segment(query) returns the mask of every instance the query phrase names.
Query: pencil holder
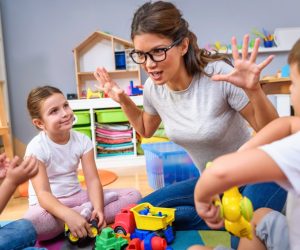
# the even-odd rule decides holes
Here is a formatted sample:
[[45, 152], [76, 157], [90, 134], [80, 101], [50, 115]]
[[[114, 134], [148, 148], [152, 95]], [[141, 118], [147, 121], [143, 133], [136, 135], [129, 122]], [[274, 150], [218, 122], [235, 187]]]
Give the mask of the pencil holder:
[[264, 46], [265, 48], [269, 48], [274, 46], [274, 40], [266, 40], [268, 41], [264, 41]]

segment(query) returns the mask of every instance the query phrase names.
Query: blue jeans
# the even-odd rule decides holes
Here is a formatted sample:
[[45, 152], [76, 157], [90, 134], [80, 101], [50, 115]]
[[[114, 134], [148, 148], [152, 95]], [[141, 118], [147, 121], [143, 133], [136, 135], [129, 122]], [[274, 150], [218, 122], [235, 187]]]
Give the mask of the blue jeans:
[[[36, 231], [32, 224], [29, 220], [21, 219], [20, 219], [7, 224], [4, 226], [0, 228], [0, 249], [12, 250], [27, 249], [27, 247], [30, 247], [35, 245], [37, 236]], [[33, 249], [35, 248], [31, 248], [29, 249]]]
[[[198, 179], [196, 178], [168, 185], [150, 194], [139, 201], [140, 203], [144, 202], [148, 202], [154, 206], [176, 208], [175, 217], [175, 221], [173, 224], [176, 230], [205, 230], [209, 229], [205, 222], [198, 215], [195, 209], [194, 202], [194, 189]], [[275, 183], [263, 183], [259, 184], [247, 185], [240, 188], [240, 190], [243, 196], [247, 196], [252, 202], [255, 210], [262, 207], [268, 207], [278, 211], [282, 211], [286, 200], [287, 192]]]

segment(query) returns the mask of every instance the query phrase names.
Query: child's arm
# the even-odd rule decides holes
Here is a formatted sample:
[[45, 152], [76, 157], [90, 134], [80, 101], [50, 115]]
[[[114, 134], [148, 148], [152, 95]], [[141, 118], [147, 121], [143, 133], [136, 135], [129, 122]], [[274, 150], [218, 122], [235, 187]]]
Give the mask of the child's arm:
[[268, 124], [263, 128], [251, 139], [242, 146], [239, 150], [239, 151], [251, 148], [254, 148], [258, 146], [267, 144], [272, 142], [283, 138], [296, 132], [300, 130], [300, 118], [298, 117], [284, 117], [276, 119]]
[[40, 206], [42, 207], [54, 216], [65, 222], [68, 226], [72, 234], [76, 237], [82, 238], [87, 236], [90, 231], [90, 226], [88, 222], [80, 214], [68, 207], [63, 204], [52, 194], [47, 174], [45, 165], [39, 160], [39, 173], [33, 178], [31, 180], [39, 202]]
[[218, 215], [214, 214], [212, 216], [213, 198], [214, 196], [221, 193], [234, 186], [239, 186], [248, 183], [275, 181], [286, 181], [287, 179], [281, 170], [270, 156], [263, 151], [255, 148], [229, 154], [220, 157], [213, 161], [212, 166], [203, 172], [196, 185], [194, 195], [196, 209], [199, 215], [206, 221], [208, 221], [211, 227], [216, 228], [216, 225], [221, 221], [217, 219]]
[[98, 225], [100, 228], [104, 226], [106, 226], [106, 224], [104, 216], [104, 205], [103, 188], [100, 180], [98, 174], [96, 164], [95, 162], [93, 149], [91, 149], [88, 153], [84, 154], [81, 160], [82, 164], [83, 171], [85, 178], [89, 197], [94, 209], [92, 215], [92, 219], [98, 218]]
[[[2, 183], [0, 187], [0, 194], [1, 192], [0, 201], [0, 213], [2, 212], [8, 202], [10, 198], [13, 194], [17, 187], [19, 185], [27, 180], [37, 174], [38, 170], [38, 168], [37, 161], [35, 157], [28, 157], [22, 162], [18, 165], [19, 160], [20, 161], [19, 157], [16, 156], [9, 164], [6, 170], [6, 176]], [[2, 160], [6, 160], [4, 159], [2, 154], [1, 159]]]

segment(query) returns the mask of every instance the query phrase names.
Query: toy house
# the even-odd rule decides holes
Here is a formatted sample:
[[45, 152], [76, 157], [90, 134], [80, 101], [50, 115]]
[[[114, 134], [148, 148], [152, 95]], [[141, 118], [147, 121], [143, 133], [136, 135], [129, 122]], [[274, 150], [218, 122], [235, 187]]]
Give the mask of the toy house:
[[93, 33], [77, 46], [73, 49], [75, 63], [75, 67], [77, 90], [78, 98], [81, 99], [87, 98], [88, 91], [92, 91], [94, 92], [98, 91], [95, 86], [97, 82], [93, 74], [97, 67], [105, 67], [112, 79], [118, 82], [119, 86], [125, 90], [132, 80], [135, 85], [141, 85], [140, 71], [140, 67], [132, 62], [131, 58], [129, 57], [129, 53], [133, 48], [132, 43], [121, 38], [99, 31]]

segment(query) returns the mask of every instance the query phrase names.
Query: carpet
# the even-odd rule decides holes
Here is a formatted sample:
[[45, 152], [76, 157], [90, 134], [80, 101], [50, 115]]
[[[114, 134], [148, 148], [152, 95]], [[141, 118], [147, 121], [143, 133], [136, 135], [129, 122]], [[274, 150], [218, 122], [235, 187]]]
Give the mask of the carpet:
[[[118, 177], [114, 172], [106, 170], [100, 169], [98, 169], [98, 174], [100, 179], [103, 186], [107, 185], [115, 181]], [[15, 197], [28, 197], [28, 182], [25, 182], [18, 187], [18, 191]], [[78, 178], [80, 183], [83, 188], [86, 188], [86, 186], [83, 173], [82, 170], [79, 170], [78, 173]]]
[[[176, 232], [176, 236], [174, 241], [171, 245], [173, 249], [174, 250], [182, 250], [186, 249], [190, 246], [197, 244], [203, 245], [204, 244], [201, 238], [199, 231], [194, 230], [194, 231], [190, 230], [192, 231], [178, 231]], [[49, 250], [55, 250], [80, 249], [84, 250], [93, 249], [94, 243], [94, 242], [91, 243], [87, 246], [83, 247], [79, 247], [75, 245], [71, 245], [68, 241], [64, 236], [60, 236], [54, 240], [52, 240], [48, 242], [41, 242], [35, 246], [41, 247], [45, 247]]]
[[[190, 230], [188, 231], [176, 231], [176, 236], [174, 241], [171, 245], [174, 250], [184, 250], [191, 246], [196, 244], [209, 246], [214, 247], [218, 245], [222, 245], [230, 248], [230, 237], [229, 233], [222, 231], [204, 231]], [[43, 247], [49, 250], [88, 250], [93, 249], [94, 243], [93, 241], [88, 245], [84, 247], [80, 247], [75, 245], [71, 245], [68, 241], [63, 234], [49, 241], [38, 242], [36, 245], [38, 247]], [[0, 221], [0, 227], [10, 222], [8, 221]]]
[[[115, 181], [118, 177], [114, 172], [106, 170], [100, 169], [98, 169], [98, 174], [100, 179], [103, 186], [107, 185]], [[78, 177], [81, 184], [83, 188], [86, 187], [82, 170], [79, 170], [78, 173]]]
[[[222, 231], [204, 231], [190, 230], [188, 231], [177, 231], [176, 236], [174, 241], [171, 245], [174, 250], [184, 250], [191, 246], [196, 244], [209, 246], [214, 247], [220, 245], [230, 248], [230, 237], [229, 233]], [[85, 247], [80, 247], [70, 244], [64, 236], [60, 236], [59, 238], [50, 242], [44, 242], [37, 245], [37, 246], [46, 248], [49, 250], [66, 250], [70, 249], [79, 250], [79, 249], [86, 250], [93, 249], [94, 242]]]

